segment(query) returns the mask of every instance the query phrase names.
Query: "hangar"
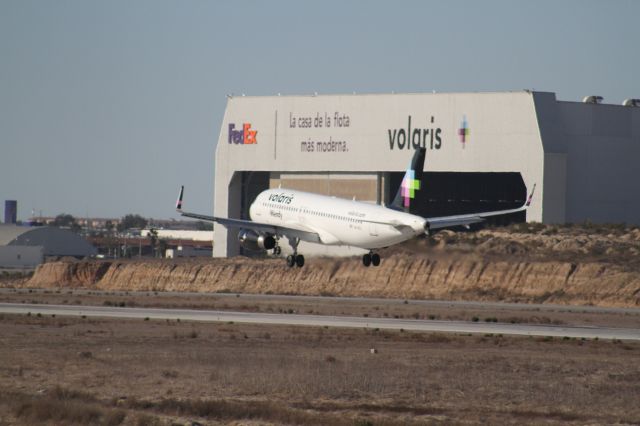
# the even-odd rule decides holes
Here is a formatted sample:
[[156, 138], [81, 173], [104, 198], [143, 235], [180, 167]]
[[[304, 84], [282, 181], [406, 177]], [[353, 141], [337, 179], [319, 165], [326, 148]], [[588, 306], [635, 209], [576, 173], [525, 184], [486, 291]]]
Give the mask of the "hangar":
[[[277, 186], [379, 203], [389, 203], [416, 148], [427, 148], [424, 174], [416, 201], [423, 217], [513, 208], [524, 203], [527, 188], [538, 185], [532, 205], [523, 215], [502, 220], [553, 223], [574, 223], [586, 221], [605, 223], [640, 223], [640, 179], [636, 170], [640, 152], [640, 109], [636, 100], [627, 100], [621, 105], [603, 104], [600, 97], [588, 97], [582, 102], [558, 101], [554, 93], [523, 90], [515, 92], [481, 93], [362, 94], [291, 96], [229, 96], [216, 149], [214, 191], [214, 216], [248, 219], [248, 208], [260, 191]], [[236, 232], [215, 225], [213, 255], [220, 258], [241, 253]], [[336, 248], [304, 247], [300, 251], [328, 253]]]
[[34, 267], [43, 262], [46, 257], [57, 256], [70, 256], [82, 258], [95, 255], [98, 251], [83, 238], [73, 232], [53, 227], [33, 227], [10, 225], [0, 225], [0, 267], [28, 268]]

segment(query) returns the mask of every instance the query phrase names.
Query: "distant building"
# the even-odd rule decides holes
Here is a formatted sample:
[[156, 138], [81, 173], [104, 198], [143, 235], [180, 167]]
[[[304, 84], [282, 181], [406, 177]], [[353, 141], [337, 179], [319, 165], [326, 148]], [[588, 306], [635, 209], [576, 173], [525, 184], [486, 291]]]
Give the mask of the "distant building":
[[[185, 229], [156, 229], [158, 239], [184, 240], [197, 241], [202, 241], [211, 242], [213, 239], [213, 231], [183, 230]], [[149, 237], [150, 229], [143, 229], [140, 234], [143, 237]]]
[[6, 200], [5, 203], [4, 224], [15, 224], [17, 220], [17, 200]]
[[[495, 218], [494, 222], [531, 221], [547, 223], [640, 223], [640, 177], [638, 166], [640, 155], [640, 100], [628, 99], [622, 105], [604, 104], [599, 96], [588, 96], [581, 102], [558, 101], [554, 93], [526, 91], [482, 93], [351, 94], [343, 95], [256, 96], [228, 97], [215, 154], [214, 216], [248, 219], [250, 205], [261, 191], [280, 187], [381, 204], [391, 203], [415, 149], [427, 148], [424, 172], [414, 203], [417, 214], [433, 217], [513, 208], [522, 205], [533, 186], [538, 184], [531, 207], [508, 218]], [[239, 230], [215, 226], [214, 257], [225, 257], [240, 254]], [[334, 254], [338, 248], [301, 243], [299, 250], [304, 253]]]
[[[110, 222], [115, 227], [120, 224], [121, 220], [120, 218], [88, 218], [76, 217], [75, 219], [77, 224], [83, 228], [100, 229], [105, 229], [108, 222]], [[34, 216], [27, 220], [31, 223], [35, 223], [43, 225], [50, 225], [54, 223], [57, 217], [41, 216]]]
[[[190, 257], [212, 257], [213, 230], [207, 231], [183, 229], [156, 229], [157, 237], [158, 240], [164, 240], [166, 249], [163, 255], [167, 258]], [[141, 231], [141, 236], [150, 238], [151, 229], [145, 229]]]
[[0, 267], [35, 267], [47, 257], [70, 256], [80, 258], [94, 256], [98, 251], [83, 238], [70, 231], [52, 227], [27, 227], [11, 225], [0, 225]]
[[[76, 223], [84, 229], [103, 230], [107, 228], [107, 223], [111, 223], [115, 229], [121, 223], [122, 218], [87, 217], [86, 217], [75, 217]], [[172, 229], [188, 229], [195, 230], [199, 224], [197, 221], [189, 220], [159, 219], [147, 218], [149, 225], [155, 228]], [[28, 223], [43, 225], [50, 225], [54, 223], [57, 218], [54, 216], [33, 216], [28, 219]]]
[[41, 246], [36, 246], [32, 247], [28, 246], [0, 246], [0, 269], [32, 269], [44, 262], [43, 247]]
[[212, 257], [212, 248], [200, 248], [184, 246], [177, 246], [177, 248], [171, 248], [167, 249], [165, 253], [165, 257], [170, 259], [181, 258], [206, 257]]

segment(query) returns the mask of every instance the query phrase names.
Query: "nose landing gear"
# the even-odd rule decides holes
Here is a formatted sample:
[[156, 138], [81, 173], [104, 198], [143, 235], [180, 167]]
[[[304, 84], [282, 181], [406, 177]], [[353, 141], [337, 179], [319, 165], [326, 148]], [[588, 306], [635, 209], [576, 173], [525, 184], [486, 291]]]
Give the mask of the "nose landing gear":
[[379, 254], [371, 252], [364, 255], [363, 256], [362, 260], [363, 264], [365, 267], [369, 267], [371, 265], [375, 266], [379, 266], [381, 260]]

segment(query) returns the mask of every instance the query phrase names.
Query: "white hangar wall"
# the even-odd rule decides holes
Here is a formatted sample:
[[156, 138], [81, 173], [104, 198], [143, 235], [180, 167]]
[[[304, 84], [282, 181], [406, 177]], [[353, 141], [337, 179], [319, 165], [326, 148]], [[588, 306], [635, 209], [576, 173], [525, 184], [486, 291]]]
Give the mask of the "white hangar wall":
[[621, 223], [640, 224], [640, 175], [639, 171], [640, 155], [640, 108], [619, 105], [556, 101], [554, 93], [535, 93], [535, 101], [545, 154], [545, 197], [543, 201], [544, 217], [545, 222], [574, 223], [589, 221], [596, 223]]
[[23, 245], [17, 246], [4, 246], [0, 245], [0, 269], [4, 268], [11, 269], [29, 269], [34, 268], [43, 262], [44, 258], [44, 248], [41, 246], [27, 246]]
[[[536, 102], [535, 97], [552, 95], [524, 91], [520, 92], [488, 93], [294, 96], [229, 97], [216, 150], [215, 173], [214, 215], [226, 217], [240, 217], [243, 188], [241, 172], [314, 173], [360, 173], [399, 172], [405, 170], [417, 145], [427, 147], [425, 170], [455, 172], [517, 172], [521, 174], [527, 187], [538, 184], [532, 207], [527, 212], [527, 221], [563, 221], [565, 213], [565, 192], [561, 187], [545, 192], [558, 179], [571, 180], [566, 173], [566, 152], [544, 152], [536, 108], [547, 107], [545, 102]], [[215, 225], [214, 238], [214, 257], [238, 254], [236, 233]], [[464, 144], [459, 134], [461, 128], [468, 129]]]
[[[497, 93], [418, 94], [237, 97], [228, 100], [216, 151], [214, 215], [240, 218], [242, 205], [253, 201], [243, 199], [246, 189], [256, 182], [246, 181], [243, 172], [268, 172], [267, 184], [311, 181], [316, 187], [339, 188], [344, 192], [353, 191], [345, 183], [369, 179], [368, 183], [357, 188], [361, 198], [380, 201], [383, 184], [383, 173], [404, 171], [412, 155], [414, 144], [427, 147], [426, 171], [445, 172], [519, 172], [528, 188], [538, 183], [532, 207], [527, 211], [527, 220], [549, 223], [581, 222], [640, 223], [640, 181], [637, 170], [640, 157], [640, 108], [615, 105], [557, 101], [554, 93], [521, 91]], [[225, 256], [239, 253], [234, 231], [229, 234], [224, 227], [216, 226], [214, 234], [214, 256]], [[464, 144], [459, 134], [461, 127], [468, 129]]]

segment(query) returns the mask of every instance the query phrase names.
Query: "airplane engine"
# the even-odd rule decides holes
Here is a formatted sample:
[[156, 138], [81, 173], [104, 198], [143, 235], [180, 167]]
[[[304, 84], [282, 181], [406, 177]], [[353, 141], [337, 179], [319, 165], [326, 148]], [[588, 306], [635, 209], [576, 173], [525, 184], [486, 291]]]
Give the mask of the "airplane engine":
[[250, 250], [258, 251], [263, 250], [269, 250], [273, 249], [276, 245], [276, 240], [272, 235], [259, 233], [255, 231], [251, 230], [241, 229], [238, 235], [238, 239], [242, 247], [246, 248]]

